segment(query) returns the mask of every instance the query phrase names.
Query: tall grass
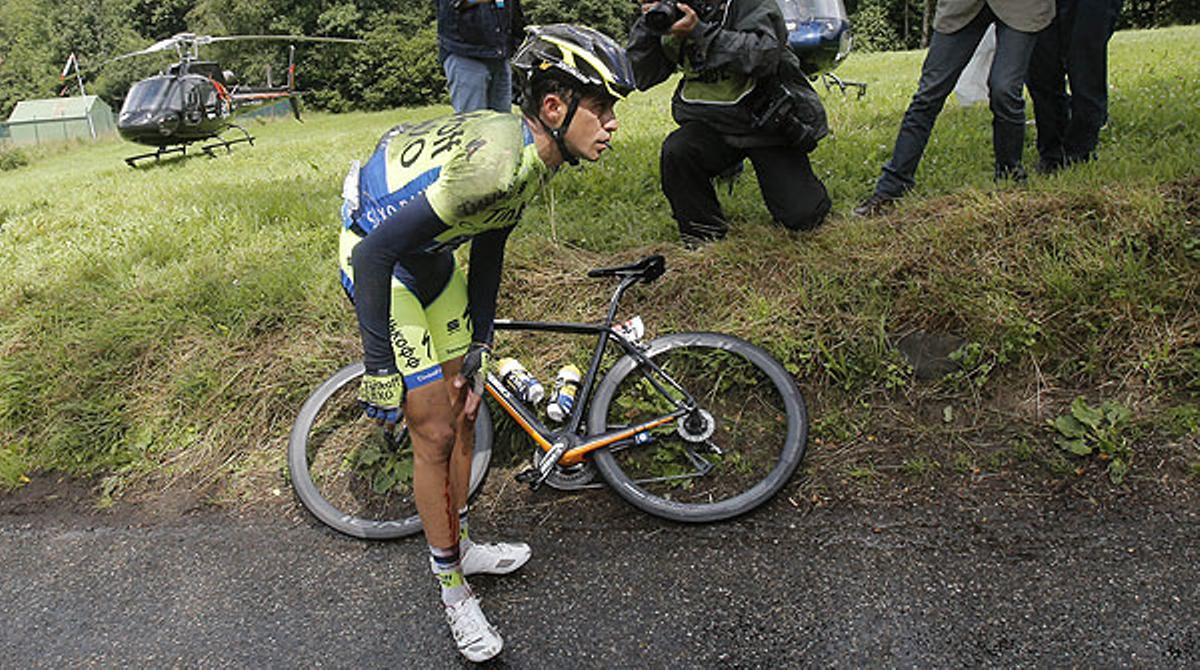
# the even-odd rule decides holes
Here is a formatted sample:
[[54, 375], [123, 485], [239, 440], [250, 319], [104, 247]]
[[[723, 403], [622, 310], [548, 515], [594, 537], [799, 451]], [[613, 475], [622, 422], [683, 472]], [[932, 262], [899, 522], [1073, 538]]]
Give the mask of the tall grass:
[[[529, 318], [596, 319], [606, 297], [604, 286], [581, 278], [584, 269], [653, 252], [667, 253], [671, 270], [659, 285], [630, 293], [629, 308], [651, 318], [650, 330], [725, 329], [766, 345], [798, 375], [817, 410], [817, 434], [826, 446], [813, 452], [813, 468], [833, 471], [868, 448], [865, 437], [889, 428], [897, 437], [927, 435], [920, 416], [922, 398], [998, 407], [1028, 433], [1074, 392], [1122, 398], [1151, 416], [1162, 408], [1195, 405], [1200, 391], [1200, 228], [1200, 62], [1189, 56], [1200, 30], [1193, 27], [1117, 34], [1111, 49], [1111, 121], [1101, 135], [1101, 160], [1019, 188], [991, 184], [990, 113], [949, 103], [935, 129], [913, 193], [892, 217], [863, 221], [843, 216], [873, 185], [915, 84], [922, 53], [853, 55], [838, 74], [870, 84], [866, 98], [824, 93], [834, 135], [821, 143], [812, 160], [835, 200], [835, 216], [817, 232], [796, 236], [771, 225], [750, 169], [723, 199], [734, 226], [729, 240], [695, 253], [683, 252], [656, 177], [658, 146], [671, 128], [667, 85], [622, 104], [615, 148], [601, 162], [558, 175], [510, 242], [500, 313]], [[308, 389], [358, 352], [355, 322], [336, 281], [336, 231], [341, 179], [351, 159], [366, 157], [380, 134], [393, 124], [448, 113], [442, 106], [371, 114], [311, 115], [302, 127], [290, 122], [251, 125], [257, 144], [214, 159], [199, 157], [131, 171], [120, 160], [139, 148], [116, 140], [62, 150], [31, 150], [29, 165], [0, 174], [0, 485], [17, 486], [25, 474], [45, 468], [105, 476], [109, 494], [131, 481], [186, 482], [241, 496], [279, 475], [287, 426]], [[917, 329], [953, 333], [970, 342], [960, 375], [932, 385], [917, 383], [893, 344], [898, 335]], [[508, 344], [538, 367], [580, 355], [574, 345], [535, 339]], [[1025, 161], [1036, 162], [1030, 128]]]

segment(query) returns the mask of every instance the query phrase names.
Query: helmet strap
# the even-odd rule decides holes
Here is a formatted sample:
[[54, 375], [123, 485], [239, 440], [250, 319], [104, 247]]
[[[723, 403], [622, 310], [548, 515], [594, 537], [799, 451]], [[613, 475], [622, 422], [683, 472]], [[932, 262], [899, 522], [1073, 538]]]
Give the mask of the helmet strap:
[[568, 104], [568, 109], [563, 121], [558, 128], [551, 128], [538, 114], [538, 119], [542, 126], [555, 142], [564, 161], [568, 164], [573, 166], [578, 165], [580, 159], [567, 148], [565, 141], [565, 135], [577, 110], [581, 96], [575, 93]]

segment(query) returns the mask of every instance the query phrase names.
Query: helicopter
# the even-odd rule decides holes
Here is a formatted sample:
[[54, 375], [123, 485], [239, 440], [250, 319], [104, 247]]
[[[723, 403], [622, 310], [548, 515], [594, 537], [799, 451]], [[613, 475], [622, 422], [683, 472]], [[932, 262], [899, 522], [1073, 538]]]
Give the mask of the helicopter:
[[867, 83], [844, 81], [832, 72], [850, 53], [853, 43], [851, 27], [842, 0], [777, 0], [788, 32], [788, 46], [799, 57], [802, 70], [812, 79], [821, 78], [827, 90], [836, 86], [844, 93], [849, 88], [857, 88], [859, 98], [866, 94]]
[[[159, 74], [136, 82], [127, 93], [117, 118], [117, 130], [125, 140], [156, 148], [155, 151], [125, 158], [129, 167], [136, 167], [138, 161], [153, 158], [156, 162], [165, 156], [176, 153], [186, 157], [188, 145], [210, 141], [200, 147], [210, 157], [215, 149], [224, 148], [229, 152], [232, 145], [244, 142], [253, 145], [254, 138], [247, 130], [232, 121], [240, 110], [279, 100], [288, 100], [295, 118], [301, 119], [295, 84], [295, 46], [290, 45], [286, 85], [279, 86], [248, 87], [241, 85], [233, 71], [222, 69], [216, 62], [199, 59], [199, 47], [217, 42], [241, 40], [263, 40], [362, 44], [362, 40], [348, 38], [271, 35], [208, 36], [191, 33], [179, 33], [142, 49], [115, 57], [111, 62], [175, 49], [180, 60]], [[241, 131], [241, 136], [228, 139], [221, 136], [231, 130]]]

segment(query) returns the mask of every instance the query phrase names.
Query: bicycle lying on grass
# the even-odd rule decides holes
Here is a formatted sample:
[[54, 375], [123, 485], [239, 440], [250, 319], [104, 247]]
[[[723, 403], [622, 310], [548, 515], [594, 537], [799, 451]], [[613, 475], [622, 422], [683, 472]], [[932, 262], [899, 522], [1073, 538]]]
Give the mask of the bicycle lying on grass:
[[[806, 450], [808, 423], [804, 400], [789, 372], [765, 351], [737, 337], [708, 332], [670, 334], [642, 343], [613, 326], [620, 298], [633, 284], [652, 282], [666, 270], [663, 256], [651, 256], [631, 265], [593, 270], [587, 276], [620, 278], [602, 324], [496, 320], [496, 331], [523, 331], [592, 336], [597, 339], [586, 374], [582, 377], [573, 408], [559, 426], [541, 422], [536, 406], [526, 403], [495, 374], [487, 374], [486, 393], [536, 444], [533, 467], [516, 476], [535, 490], [544, 483], [565, 491], [592, 486], [596, 473], [624, 500], [651, 514], [680, 522], [708, 522], [731, 518], [756, 508], [778, 492], [797, 468]], [[298, 414], [289, 439], [288, 462], [293, 485], [303, 504], [323, 523], [351, 536], [378, 539], [406, 536], [422, 530], [411, 490], [412, 448], [402, 421], [391, 435], [364, 416], [355, 395], [363, 367], [360, 363], [344, 367], [311, 393]], [[469, 490], [473, 497], [482, 485], [490, 461], [494, 435], [490, 410], [483, 402], [477, 420]], [[617, 344], [618, 356], [600, 379], [610, 342]]]

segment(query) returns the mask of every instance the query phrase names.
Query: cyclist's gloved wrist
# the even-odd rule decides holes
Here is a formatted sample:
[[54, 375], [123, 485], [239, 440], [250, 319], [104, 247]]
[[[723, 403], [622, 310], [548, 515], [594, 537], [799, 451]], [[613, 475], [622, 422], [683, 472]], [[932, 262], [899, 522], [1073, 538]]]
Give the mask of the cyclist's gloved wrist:
[[404, 387], [402, 375], [392, 370], [383, 369], [364, 374], [360, 384], [358, 399], [368, 417], [386, 423], [394, 423], [398, 420], [400, 407], [404, 398]]
[[491, 347], [489, 343], [483, 342], [472, 342], [464, 356], [461, 371], [462, 376], [471, 381], [477, 394], [482, 394], [485, 379], [491, 360]]

